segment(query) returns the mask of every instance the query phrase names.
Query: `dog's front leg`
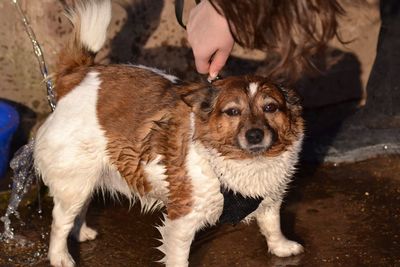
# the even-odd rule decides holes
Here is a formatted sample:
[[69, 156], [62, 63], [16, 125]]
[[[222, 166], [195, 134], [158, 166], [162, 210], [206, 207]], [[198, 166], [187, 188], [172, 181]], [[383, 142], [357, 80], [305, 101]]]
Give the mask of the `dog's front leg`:
[[256, 213], [256, 216], [258, 224], [262, 233], [266, 238], [268, 246], [269, 252], [277, 256], [281, 257], [285, 257], [298, 254], [303, 252], [303, 247], [298, 243], [294, 241], [289, 240], [282, 234], [280, 224], [280, 211], [281, 201], [278, 201], [267, 206], [264, 202], [259, 208]]
[[172, 219], [166, 218], [163, 226], [158, 228], [161, 234], [162, 238], [162, 245], [158, 249], [164, 253], [165, 255], [161, 262], [165, 263], [166, 267], [184, 267], [188, 266], [188, 262], [190, 247], [196, 232], [201, 226], [201, 222], [193, 212], [177, 219]]

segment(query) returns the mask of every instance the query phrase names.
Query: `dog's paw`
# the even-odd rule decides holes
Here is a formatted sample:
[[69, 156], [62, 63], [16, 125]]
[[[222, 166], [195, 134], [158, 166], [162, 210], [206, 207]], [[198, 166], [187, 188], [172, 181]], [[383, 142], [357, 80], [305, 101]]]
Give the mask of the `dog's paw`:
[[57, 253], [53, 253], [49, 254], [49, 259], [52, 266], [57, 267], [73, 267], [75, 266], [75, 262], [69, 253], [67, 252], [61, 253], [63, 252], [59, 252]]
[[278, 241], [269, 243], [268, 242], [269, 252], [279, 257], [286, 257], [299, 254], [303, 252], [304, 250], [303, 246], [296, 242], [285, 239], [283, 239]]
[[90, 240], [94, 240], [98, 234], [97, 231], [89, 227], [85, 224], [83, 224], [80, 229], [79, 234], [80, 235], [75, 235], [76, 240], [80, 242], [84, 242]]

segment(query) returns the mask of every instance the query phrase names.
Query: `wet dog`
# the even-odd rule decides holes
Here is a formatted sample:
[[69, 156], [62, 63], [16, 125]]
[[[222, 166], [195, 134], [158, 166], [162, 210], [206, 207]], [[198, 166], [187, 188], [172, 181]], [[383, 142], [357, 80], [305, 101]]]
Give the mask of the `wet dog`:
[[69, 14], [74, 27], [74, 35], [70, 43], [60, 54], [55, 77], [58, 101], [56, 109], [38, 130], [34, 152], [35, 165], [54, 199], [53, 220], [50, 239], [49, 258], [53, 266], [71, 266], [75, 264], [67, 249], [67, 238], [70, 233], [80, 242], [96, 238], [97, 232], [86, 225], [85, 216], [91, 195], [97, 190], [123, 195], [132, 200], [139, 200], [145, 211], [164, 205], [166, 212], [164, 223], [160, 230], [162, 241], [160, 249], [165, 255], [163, 262], [168, 266], [187, 266], [190, 246], [196, 231], [205, 226], [216, 224], [224, 210], [224, 189], [246, 198], [261, 200], [245, 219], [256, 218], [262, 232], [266, 238], [270, 252], [281, 257], [299, 254], [303, 249], [300, 244], [286, 239], [281, 232], [279, 211], [283, 196], [294, 170], [303, 135], [303, 123], [299, 101], [293, 90], [278, 86], [259, 76], [232, 77], [210, 84], [182, 82], [177, 78], [152, 68], [129, 65], [99, 65], [94, 63], [94, 56], [104, 44], [111, 15], [111, 6], [108, 0], [82, 2]]

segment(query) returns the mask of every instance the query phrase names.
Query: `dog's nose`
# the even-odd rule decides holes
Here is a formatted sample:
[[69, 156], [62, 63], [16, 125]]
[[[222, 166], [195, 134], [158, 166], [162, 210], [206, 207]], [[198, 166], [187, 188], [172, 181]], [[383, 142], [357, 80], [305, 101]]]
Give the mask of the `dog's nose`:
[[263, 140], [264, 136], [264, 131], [261, 129], [257, 128], [253, 128], [253, 129], [248, 130], [245, 135], [247, 140], [250, 144], [258, 144]]

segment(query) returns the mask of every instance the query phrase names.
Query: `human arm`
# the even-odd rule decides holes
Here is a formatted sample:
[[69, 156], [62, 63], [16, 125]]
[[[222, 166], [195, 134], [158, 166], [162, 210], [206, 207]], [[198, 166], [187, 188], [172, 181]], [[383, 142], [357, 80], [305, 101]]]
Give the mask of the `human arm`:
[[233, 48], [234, 40], [230, 31], [228, 23], [224, 16], [218, 13], [212, 4], [207, 0], [202, 0], [196, 7], [191, 10], [187, 28], [188, 41], [192, 47], [196, 65], [197, 72], [204, 74], [208, 73], [211, 79], [215, 78], [224, 66]]
[[194, 54], [197, 70], [201, 73], [209, 73], [212, 78], [223, 68], [235, 42], [246, 49], [258, 49], [266, 52], [266, 60], [268, 65], [265, 75], [277, 80], [294, 82], [306, 72], [319, 72], [314, 60], [316, 55], [322, 55], [326, 50], [328, 41], [338, 34], [337, 30], [338, 24], [337, 18], [345, 14], [338, 0], [318, 0], [312, 1], [306, 0], [286, 1], [264, 0], [202, 0], [191, 12], [187, 28], [188, 39]]

